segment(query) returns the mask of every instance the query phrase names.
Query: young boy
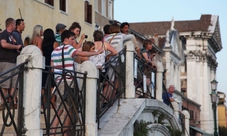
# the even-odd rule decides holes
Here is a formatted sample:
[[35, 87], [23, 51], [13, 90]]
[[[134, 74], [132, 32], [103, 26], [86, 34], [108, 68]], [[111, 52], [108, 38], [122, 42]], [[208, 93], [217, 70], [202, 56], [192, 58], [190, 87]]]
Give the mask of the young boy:
[[[77, 55], [86, 57], [87, 56], [97, 55], [103, 52], [103, 50], [99, 50], [98, 52], [89, 52], [79, 51], [72, 46], [75, 40], [75, 34], [72, 32], [68, 30], [65, 30], [61, 35], [62, 45], [57, 47], [52, 53], [51, 58], [51, 66], [54, 67], [59, 68], [63, 68], [69, 70], [74, 70], [74, 59]], [[58, 84], [59, 84], [58, 88], [60, 92], [60, 94], [58, 93], [56, 93], [57, 98], [56, 105], [56, 109], [58, 110], [58, 114], [60, 117], [65, 109], [65, 108], [62, 103], [62, 100], [59, 95], [64, 95], [65, 88], [64, 87], [65, 85], [61, 75], [62, 74], [62, 70], [60, 69], [54, 69], [54, 73], [58, 73], [59, 74], [55, 74], [55, 79], [57, 83]], [[66, 117], [66, 120], [64, 124], [64, 126], [68, 126], [72, 123], [70, 123], [69, 115], [66, 114], [65, 119]], [[59, 121], [57, 117], [56, 116], [52, 125], [52, 128], [57, 127], [59, 123]], [[67, 84], [69, 85], [72, 81], [72, 79], [67, 79]], [[56, 129], [52, 129], [52, 133], [56, 133]], [[64, 53], [63, 57], [65, 58], [62, 58], [62, 49]], [[62, 60], [66, 64], [63, 66]], [[66, 104], [66, 108], [70, 107], [65, 103]], [[64, 132], [66, 129], [68, 128], [64, 128]], [[67, 134], [64, 134], [64, 136], [67, 136]], [[69, 109], [68, 109], [69, 111], [71, 110]], [[59, 83], [60, 81], [60, 85]]]

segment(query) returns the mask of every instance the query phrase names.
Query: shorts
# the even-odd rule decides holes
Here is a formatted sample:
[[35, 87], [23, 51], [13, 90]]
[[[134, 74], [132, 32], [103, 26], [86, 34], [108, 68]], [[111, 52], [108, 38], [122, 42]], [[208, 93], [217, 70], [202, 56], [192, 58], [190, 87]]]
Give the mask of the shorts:
[[[111, 81], [114, 81], [116, 76], [117, 78], [119, 73], [120, 75], [120, 65], [114, 65], [116, 66], [109, 67], [108, 70], [108, 76]], [[117, 72], [117, 73], [116, 74], [116, 72]]]
[[[58, 108], [60, 106], [59, 110], [64, 110], [65, 108], [61, 98], [60, 97], [61, 94], [62, 97], [64, 97], [65, 87], [65, 85], [63, 81], [58, 85], [59, 92], [60, 90], [60, 94], [59, 96], [59, 93], [55, 90], [54, 89], [57, 98], [56, 101], [56, 107]], [[67, 108], [69, 107], [69, 106], [65, 100], [64, 102]], [[73, 81], [67, 81], [67, 84], [70, 85], [70, 83]]]
[[[5, 89], [15, 88], [16, 87], [16, 83], [17, 81], [18, 75], [16, 75], [11, 78], [0, 84], [1, 87]], [[14, 63], [4, 62], [0, 62], [0, 74], [1, 74], [15, 67], [17, 65]], [[10, 72], [0, 77], [0, 81], [10, 76], [16, 72], [18, 71], [16, 70], [12, 71], [10, 71]]]

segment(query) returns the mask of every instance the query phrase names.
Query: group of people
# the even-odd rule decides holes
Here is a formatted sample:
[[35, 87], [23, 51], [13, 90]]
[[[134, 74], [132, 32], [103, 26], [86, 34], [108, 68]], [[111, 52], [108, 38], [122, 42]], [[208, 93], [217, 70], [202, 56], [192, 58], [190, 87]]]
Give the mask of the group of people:
[[[67, 31], [66, 25], [59, 23], [56, 26], [56, 34], [52, 29], [48, 28], [44, 30], [41, 25], [37, 25], [33, 28], [33, 32], [31, 37], [26, 37], [23, 42], [21, 35], [25, 28], [25, 23], [23, 19], [19, 19], [15, 20], [12, 18], [7, 18], [5, 22], [6, 28], [0, 35], [0, 74], [16, 66], [16, 59], [19, 54], [22, 48], [30, 45], [34, 45], [38, 47], [42, 53], [45, 58], [46, 65], [50, 65], [54, 67], [63, 68], [70, 70], [74, 70], [80, 64], [87, 60], [92, 61], [101, 72], [106, 72], [105, 69], [102, 69], [102, 65], [108, 60], [117, 55], [124, 47], [124, 42], [128, 40], [132, 40], [135, 46], [135, 53], [140, 57], [144, 59], [152, 65], [150, 52], [152, 49], [152, 42], [149, 40], [145, 40], [143, 44], [143, 48], [141, 49], [136, 40], [135, 36], [129, 33], [130, 26], [126, 21], [120, 25], [116, 23], [106, 25], [103, 29], [103, 31], [99, 30], [94, 30], [93, 37], [94, 41], [85, 41], [86, 35], [81, 33], [81, 25], [77, 22], [73, 22]], [[15, 75], [13, 78], [8, 80], [1, 84], [1, 86], [4, 96], [12, 95], [15, 94], [16, 88], [16, 82], [17, 78]], [[42, 87], [44, 87], [46, 83], [47, 78], [47, 74], [43, 73], [42, 80]], [[64, 84], [63, 82], [59, 84], [61, 85], [60, 92], [63, 93], [64, 91]], [[61, 101], [57, 95], [56, 106], [60, 106], [59, 105]], [[57, 117], [53, 124], [53, 128], [58, 125], [58, 121]], [[106, 83], [103, 93], [108, 92], [108, 86]], [[108, 79], [112, 82], [118, 78], [117, 76]], [[54, 69], [54, 72], [58, 73], [62, 73], [62, 71], [58, 69]], [[12, 100], [8, 100], [17, 103], [17, 99], [15, 96]], [[14, 72], [12, 72], [7, 75], [3, 77], [0, 77], [0, 80], [7, 76], [11, 75]], [[63, 111], [63, 108], [60, 108], [59, 115], [61, 115]], [[109, 69], [108, 74], [112, 74], [113, 70]], [[106, 93], [106, 98], [110, 97], [110, 94]], [[1, 106], [4, 102], [1, 96]], [[68, 63], [64, 67], [62, 62], [63, 62]], [[56, 82], [60, 81], [56, 75]], [[79, 41], [75, 40], [80, 37]], [[62, 51], [64, 53], [62, 56]]]

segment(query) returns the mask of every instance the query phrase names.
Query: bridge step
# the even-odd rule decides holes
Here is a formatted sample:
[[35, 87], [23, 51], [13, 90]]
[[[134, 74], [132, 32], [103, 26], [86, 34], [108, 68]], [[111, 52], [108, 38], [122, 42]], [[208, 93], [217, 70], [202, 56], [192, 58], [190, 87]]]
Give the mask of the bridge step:
[[[5, 127], [4, 134], [4, 136], [16, 136], [16, 135], [13, 125], [12, 125], [8, 127]], [[3, 120], [3, 111], [4, 110], [0, 109], [0, 133], [1, 131], [4, 123]], [[40, 119], [41, 117], [41, 121], [40, 124], [41, 128], [44, 128], [45, 126], [44, 114], [41, 114]], [[15, 108], [15, 114], [14, 119], [16, 124], [17, 124], [18, 112], [17, 108], [16, 110]], [[54, 115], [54, 112], [55, 111], [51, 110], [51, 119]], [[7, 122], [8, 124], [10, 121], [10, 117]], [[7, 111], [5, 108], [5, 114], [6, 116], [6, 111]], [[62, 118], [65, 116], [63, 115], [60, 117]], [[12, 108], [11, 111], [12, 113]]]

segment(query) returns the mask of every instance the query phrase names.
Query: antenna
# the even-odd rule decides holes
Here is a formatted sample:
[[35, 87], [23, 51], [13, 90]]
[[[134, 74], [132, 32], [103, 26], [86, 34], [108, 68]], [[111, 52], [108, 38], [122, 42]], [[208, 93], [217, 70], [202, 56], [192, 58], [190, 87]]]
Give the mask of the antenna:
[[23, 19], [22, 16], [20, 9], [19, 7], [19, 10], [20, 18]]

